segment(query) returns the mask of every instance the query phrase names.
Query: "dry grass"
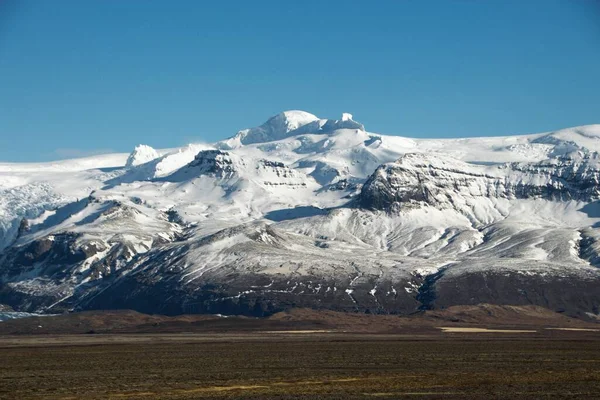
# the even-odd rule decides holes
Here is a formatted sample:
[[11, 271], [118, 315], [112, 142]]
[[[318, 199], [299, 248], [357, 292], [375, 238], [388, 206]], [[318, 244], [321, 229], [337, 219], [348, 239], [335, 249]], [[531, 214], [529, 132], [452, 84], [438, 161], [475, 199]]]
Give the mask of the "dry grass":
[[94, 338], [95, 342], [71, 344], [68, 336], [54, 346], [46, 346], [40, 338], [33, 342], [24, 337], [13, 347], [0, 348], [0, 398], [64, 399], [71, 398], [180, 399], [204, 398], [243, 399], [276, 399], [451, 398], [463, 399], [568, 397], [577, 398], [596, 398], [600, 390], [600, 341], [574, 332], [562, 332], [563, 338], [531, 339], [527, 337], [506, 339], [501, 335], [476, 339], [470, 334], [431, 337], [425, 340], [400, 340], [394, 335], [354, 335], [326, 334], [275, 336], [271, 334], [176, 336], [167, 339], [156, 336], [115, 338], [101, 335], [83, 335], [76, 338]]

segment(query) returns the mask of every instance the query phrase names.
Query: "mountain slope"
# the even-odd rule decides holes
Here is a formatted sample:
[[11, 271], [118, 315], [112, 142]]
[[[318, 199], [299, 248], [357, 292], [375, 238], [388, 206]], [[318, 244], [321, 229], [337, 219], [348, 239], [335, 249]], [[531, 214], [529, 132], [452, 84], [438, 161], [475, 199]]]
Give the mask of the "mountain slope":
[[274, 116], [259, 127], [243, 130], [229, 139], [210, 145], [193, 144], [180, 149], [156, 150], [141, 144], [129, 156], [120, 154], [42, 164], [0, 164], [0, 302], [20, 311], [51, 312], [74, 309], [128, 308], [151, 313], [208, 313], [266, 315], [293, 307], [327, 308], [334, 310], [409, 314], [419, 310], [479, 303], [538, 305], [593, 319], [600, 311], [600, 205], [600, 124], [534, 135], [490, 138], [421, 140], [370, 133], [348, 113], [336, 120], [322, 119], [303, 111], [289, 111]]

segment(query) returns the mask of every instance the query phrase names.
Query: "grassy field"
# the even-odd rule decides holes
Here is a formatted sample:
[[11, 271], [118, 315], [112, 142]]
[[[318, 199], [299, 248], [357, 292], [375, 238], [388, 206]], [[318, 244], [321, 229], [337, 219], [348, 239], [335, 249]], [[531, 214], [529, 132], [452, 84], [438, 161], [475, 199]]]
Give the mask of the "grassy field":
[[254, 333], [235, 335], [219, 334], [167, 335], [87, 335], [48, 337], [0, 337], [0, 399], [34, 398], [39, 399], [109, 398], [120, 399], [190, 399], [194, 398], [255, 399], [273, 399], [464, 398], [482, 399], [499, 398], [600, 398], [600, 339], [573, 332], [543, 338], [532, 338], [524, 335], [460, 334], [424, 336], [417, 340], [397, 335], [330, 334], [280, 334]]

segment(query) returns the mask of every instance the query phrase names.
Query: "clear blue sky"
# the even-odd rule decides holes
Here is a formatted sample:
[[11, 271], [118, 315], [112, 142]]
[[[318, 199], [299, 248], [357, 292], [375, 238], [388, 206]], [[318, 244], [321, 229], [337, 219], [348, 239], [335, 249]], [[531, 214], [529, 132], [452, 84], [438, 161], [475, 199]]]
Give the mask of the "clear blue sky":
[[302, 109], [323, 117], [336, 118], [343, 112], [352, 112], [370, 131], [416, 137], [448, 137], [529, 133], [600, 122], [600, 3], [593, 1], [520, 0], [458, 1], [365, 1], [309, 0], [296, 1], [0, 0], [0, 161], [47, 160], [84, 155], [99, 151], [129, 151], [140, 142], [159, 148], [183, 145], [192, 141], [213, 141], [233, 135], [240, 129], [257, 125], [272, 115], [287, 109]]

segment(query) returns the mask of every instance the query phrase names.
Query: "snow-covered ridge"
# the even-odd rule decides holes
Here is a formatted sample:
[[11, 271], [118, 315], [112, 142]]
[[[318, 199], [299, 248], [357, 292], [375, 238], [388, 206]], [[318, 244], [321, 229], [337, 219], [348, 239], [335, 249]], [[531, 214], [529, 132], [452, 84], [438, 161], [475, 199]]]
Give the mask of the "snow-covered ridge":
[[341, 120], [320, 119], [314, 115], [303, 111], [292, 110], [283, 112], [272, 117], [262, 125], [258, 127], [243, 130], [233, 137], [220, 143], [219, 146], [225, 149], [237, 148], [243, 145], [271, 142], [306, 133], [328, 133], [340, 129], [355, 129], [364, 130], [364, 126], [361, 124], [352, 120], [352, 115], [348, 113], [343, 113]]
[[[74, 308], [131, 308], [151, 312], [204, 312], [261, 315], [286, 304], [381, 312], [410, 312], [444, 301], [488, 301], [530, 302], [596, 313], [591, 305], [600, 302], [600, 203], [600, 124], [532, 135], [483, 138], [428, 140], [383, 135], [368, 131], [347, 112], [338, 119], [326, 119], [301, 111], [286, 111], [220, 142], [157, 150], [145, 145], [137, 146], [129, 156], [120, 154], [41, 164], [0, 164], [0, 301], [19, 311], [57, 311]], [[585, 298], [574, 306], [564, 291]], [[544, 285], [543, 295], [536, 297], [536, 285]], [[517, 288], [509, 296], [506, 288]]]
[[404, 207], [414, 207], [421, 203], [444, 208], [453, 208], [464, 211], [476, 206], [476, 198], [495, 199], [518, 199], [539, 198], [557, 201], [567, 201], [572, 200], [590, 202], [597, 200], [600, 195], [600, 172], [599, 155], [595, 152], [588, 153], [576, 152], [546, 161], [530, 163], [512, 163], [489, 166], [470, 164], [446, 156], [420, 153], [407, 153], [395, 162], [383, 165], [377, 169], [364, 185], [360, 200], [362, 206], [371, 209], [400, 209]]
[[219, 150], [202, 150], [195, 156], [194, 160], [171, 175], [163, 179], [167, 181], [179, 181], [192, 179], [193, 177], [210, 176], [220, 180], [243, 179], [266, 185], [279, 185], [306, 186], [313, 183], [312, 179], [301, 172], [287, 166], [281, 162], [264, 159], [256, 159], [249, 157], [240, 157], [231, 152]]

